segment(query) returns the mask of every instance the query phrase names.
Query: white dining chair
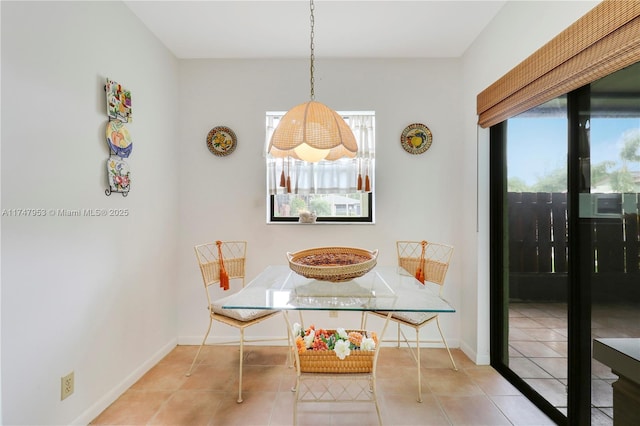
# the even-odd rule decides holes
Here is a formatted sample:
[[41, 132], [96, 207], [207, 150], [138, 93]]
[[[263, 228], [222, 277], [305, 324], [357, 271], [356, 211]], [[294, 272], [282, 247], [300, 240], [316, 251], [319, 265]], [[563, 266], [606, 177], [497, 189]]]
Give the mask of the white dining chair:
[[[439, 285], [439, 292], [441, 296], [454, 248], [449, 245], [425, 241], [396, 241], [398, 266], [403, 268], [408, 273], [423, 283], [427, 281]], [[399, 348], [401, 336], [408, 346], [417, 365], [418, 396], [417, 401], [422, 402], [420, 351], [420, 330], [425, 326], [434, 322], [437, 326], [441, 339], [447, 351], [454, 370], [458, 370], [443, 333], [439, 320], [439, 314], [431, 312], [393, 312], [389, 320], [397, 323], [397, 344]], [[402, 329], [403, 326], [415, 329], [416, 348], [412, 347]], [[372, 315], [387, 319], [388, 312], [376, 311], [363, 312], [362, 328], [366, 328], [366, 315]]]

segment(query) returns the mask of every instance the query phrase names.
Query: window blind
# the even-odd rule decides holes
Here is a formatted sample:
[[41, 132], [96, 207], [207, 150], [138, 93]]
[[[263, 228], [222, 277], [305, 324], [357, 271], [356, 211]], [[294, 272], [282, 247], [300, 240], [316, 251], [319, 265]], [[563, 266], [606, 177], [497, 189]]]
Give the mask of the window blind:
[[502, 77], [483, 91], [477, 97], [477, 111], [479, 118], [478, 124], [484, 128], [491, 126], [561, 95], [583, 86], [614, 72], [640, 61], [640, 0], [605, 0]]

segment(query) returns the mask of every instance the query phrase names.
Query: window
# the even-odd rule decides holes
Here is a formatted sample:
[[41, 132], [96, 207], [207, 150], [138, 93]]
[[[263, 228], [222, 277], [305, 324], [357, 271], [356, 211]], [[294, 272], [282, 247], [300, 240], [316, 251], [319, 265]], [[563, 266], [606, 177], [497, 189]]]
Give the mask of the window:
[[[298, 222], [300, 213], [306, 211], [313, 213], [317, 216], [316, 222], [343, 223], [374, 223], [373, 196], [374, 186], [375, 132], [375, 113], [370, 111], [339, 112], [354, 133], [358, 146], [358, 155], [354, 158], [344, 158], [334, 161], [321, 161], [313, 164], [290, 158], [276, 158], [266, 153], [267, 193], [267, 223]], [[266, 112], [266, 132], [265, 153], [274, 130], [285, 112]]]

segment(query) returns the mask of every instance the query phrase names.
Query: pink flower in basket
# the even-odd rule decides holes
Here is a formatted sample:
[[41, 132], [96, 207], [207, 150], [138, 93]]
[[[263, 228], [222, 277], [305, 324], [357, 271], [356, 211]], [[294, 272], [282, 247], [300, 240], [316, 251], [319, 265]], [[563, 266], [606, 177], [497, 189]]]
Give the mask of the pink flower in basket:
[[309, 350], [314, 351], [333, 350], [338, 358], [342, 360], [349, 356], [352, 350], [374, 351], [378, 342], [376, 332], [356, 331], [347, 332], [344, 328], [337, 328], [335, 331], [318, 328], [317, 330], [313, 324], [304, 331], [299, 323], [293, 324], [293, 330], [296, 345], [299, 355]]

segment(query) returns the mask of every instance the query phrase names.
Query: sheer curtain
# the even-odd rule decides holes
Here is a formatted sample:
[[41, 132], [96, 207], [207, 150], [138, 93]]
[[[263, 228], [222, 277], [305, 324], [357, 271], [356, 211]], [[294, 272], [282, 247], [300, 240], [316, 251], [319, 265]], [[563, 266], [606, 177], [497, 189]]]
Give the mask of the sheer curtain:
[[[371, 112], [340, 113], [351, 128], [358, 144], [358, 155], [354, 158], [344, 158], [334, 161], [322, 161], [315, 163], [310, 163], [292, 158], [275, 158], [266, 152], [267, 176], [267, 184], [269, 194], [293, 193], [302, 195], [317, 194], [342, 194], [358, 192], [368, 192], [372, 191], [375, 153], [375, 115]], [[265, 153], [273, 132], [283, 114], [273, 114], [267, 113]]]

